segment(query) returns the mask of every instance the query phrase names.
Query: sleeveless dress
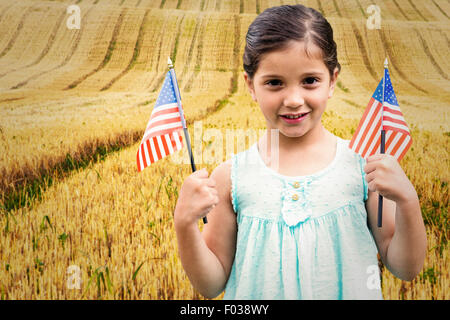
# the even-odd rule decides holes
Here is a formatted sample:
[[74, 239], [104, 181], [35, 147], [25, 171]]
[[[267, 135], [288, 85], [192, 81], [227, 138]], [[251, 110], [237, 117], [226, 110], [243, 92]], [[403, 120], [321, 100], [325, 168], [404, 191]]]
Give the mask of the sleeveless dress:
[[258, 151], [257, 142], [245, 151], [231, 155], [231, 192], [233, 209], [237, 214], [237, 240], [235, 257], [225, 289], [224, 299], [382, 299], [376, 245], [367, 225], [367, 213], [365, 207], [368, 191], [363, 169], [365, 160], [348, 148], [349, 141], [337, 137], [336, 155], [332, 162], [325, 168], [311, 175], [299, 176], [285, 176], [266, 166]]

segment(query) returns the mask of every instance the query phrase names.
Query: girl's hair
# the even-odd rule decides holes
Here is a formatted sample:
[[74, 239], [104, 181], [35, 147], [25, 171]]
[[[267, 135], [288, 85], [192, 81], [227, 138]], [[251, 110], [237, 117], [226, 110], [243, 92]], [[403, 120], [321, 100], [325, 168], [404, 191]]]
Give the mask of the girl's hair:
[[268, 8], [258, 16], [256, 18], [249, 27], [246, 37], [246, 44], [243, 59], [243, 63], [244, 69], [251, 79], [256, 72], [262, 55], [269, 52], [282, 49], [287, 46], [290, 40], [304, 41], [306, 49], [310, 41], [320, 48], [322, 52], [322, 58], [332, 77], [335, 68], [341, 69], [340, 65], [337, 59], [337, 47], [333, 37], [333, 31], [327, 20], [317, 10], [300, 5], [284, 5], [276, 7]]

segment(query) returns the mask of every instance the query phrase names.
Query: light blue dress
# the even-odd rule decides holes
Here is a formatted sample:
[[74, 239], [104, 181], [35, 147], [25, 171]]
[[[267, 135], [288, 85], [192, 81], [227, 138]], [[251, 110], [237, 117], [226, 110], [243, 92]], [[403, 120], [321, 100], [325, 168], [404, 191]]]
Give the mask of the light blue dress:
[[233, 155], [231, 160], [232, 204], [237, 216], [238, 227], [236, 252], [230, 275], [226, 285], [224, 299], [382, 299], [376, 245], [367, 225], [367, 215], [365, 207], [368, 191], [363, 169], [365, 160], [348, 148], [349, 141], [337, 137], [337, 146], [335, 158], [327, 167], [312, 175], [294, 177], [281, 175], [266, 165], [259, 154], [256, 142], [247, 150]]

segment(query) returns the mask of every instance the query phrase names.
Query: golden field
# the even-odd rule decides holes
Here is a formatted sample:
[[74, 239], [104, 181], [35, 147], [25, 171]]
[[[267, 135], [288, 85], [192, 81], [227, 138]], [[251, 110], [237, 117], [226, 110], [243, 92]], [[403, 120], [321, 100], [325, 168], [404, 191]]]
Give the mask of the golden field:
[[[26, 1], [0, 0], [0, 299], [202, 299], [191, 287], [179, 261], [172, 215], [183, 179], [191, 173], [191, 164], [176, 164], [172, 155], [137, 173], [136, 153], [166, 72], [168, 56], [174, 61], [195, 159], [217, 159], [211, 163], [197, 163], [197, 170], [206, 167], [210, 173], [218, 164], [231, 156], [225, 149], [227, 130], [248, 130], [261, 134], [265, 127], [265, 120], [245, 88], [242, 73], [242, 55], [247, 27], [259, 12], [270, 6], [298, 2], [315, 8], [325, 15], [333, 27], [342, 69], [337, 88], [323, 117], [324, 125], [336, 135], [350, 139], [369, 100], [382, 76], [384, 58], [388, 57], [391, 77], [400, 106], [411, 129], [413, 144], [401, 164], [418, 191], [428, 235], [428, 253], [423, 270], [412, 282], [400, 281], [382, 266], [382, 291], [385, 299], [449, 299], [450, 275], [448, 204], [450, 118], [449, 3], [445, 0], [394, 0], [390, 1], [344, 0], [271, 1], [267, 0], [130, 0]], [[65, 10], [71, 3], [80, 6], [81, 29], [69, 29], [65, 24], [70, 15]], [[381, 10], [381, 29], [368, 29], [365, 24], [370, 15], [366, 10], [374, 2]], [[80, 289], [73, 288], [71, 267], [76, 265], [81, 279]], [[238, 146], [233, 152], [243, 151], [258, 137], [250, 134], [245, 146]], [[194, 132], [194, 125], [202, 128], [202, 133]], [[185, 147], [178, 154], [187, 157]]]

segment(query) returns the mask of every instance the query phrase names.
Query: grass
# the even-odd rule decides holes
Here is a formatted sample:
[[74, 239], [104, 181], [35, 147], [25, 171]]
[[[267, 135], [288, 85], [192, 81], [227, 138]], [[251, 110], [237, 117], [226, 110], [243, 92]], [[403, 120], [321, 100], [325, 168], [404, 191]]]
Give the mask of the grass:
[[[75, 170], [81, 170], [86, 168], [94, 163], [103, 161], [109, 153], [120, 151], [123, 147], [129, 143], [121, 139], [117, 139], [115, 144], [101, 144], [95, 147], [94, 152], [90, 152], [88, 148], [84, 149], [87, 151], [78, 154], [76, 159], [69, 153], [52, 167], [47, 168], [45, 172], [38, 176], [25, 176], [20, 184], [16, 184], [13, 188], [2, 192], [0, 205], [3, 210], [10, 211], [23, 207], [31, 206], [34, 202], [42, 200], [42, 195], [53, 183], [55, 177], [62, 178], [66, 176], [71, 172]], [[134, 139], [133, 143], [140, 139], [142, 132], [140, 131], [133, 134]]]
[[340, 80], [338, 80], [337, 83], [337, 87], [339, 88], [346, 93], [350, 92], [350, 90], [346, 87], [344, 86]]

